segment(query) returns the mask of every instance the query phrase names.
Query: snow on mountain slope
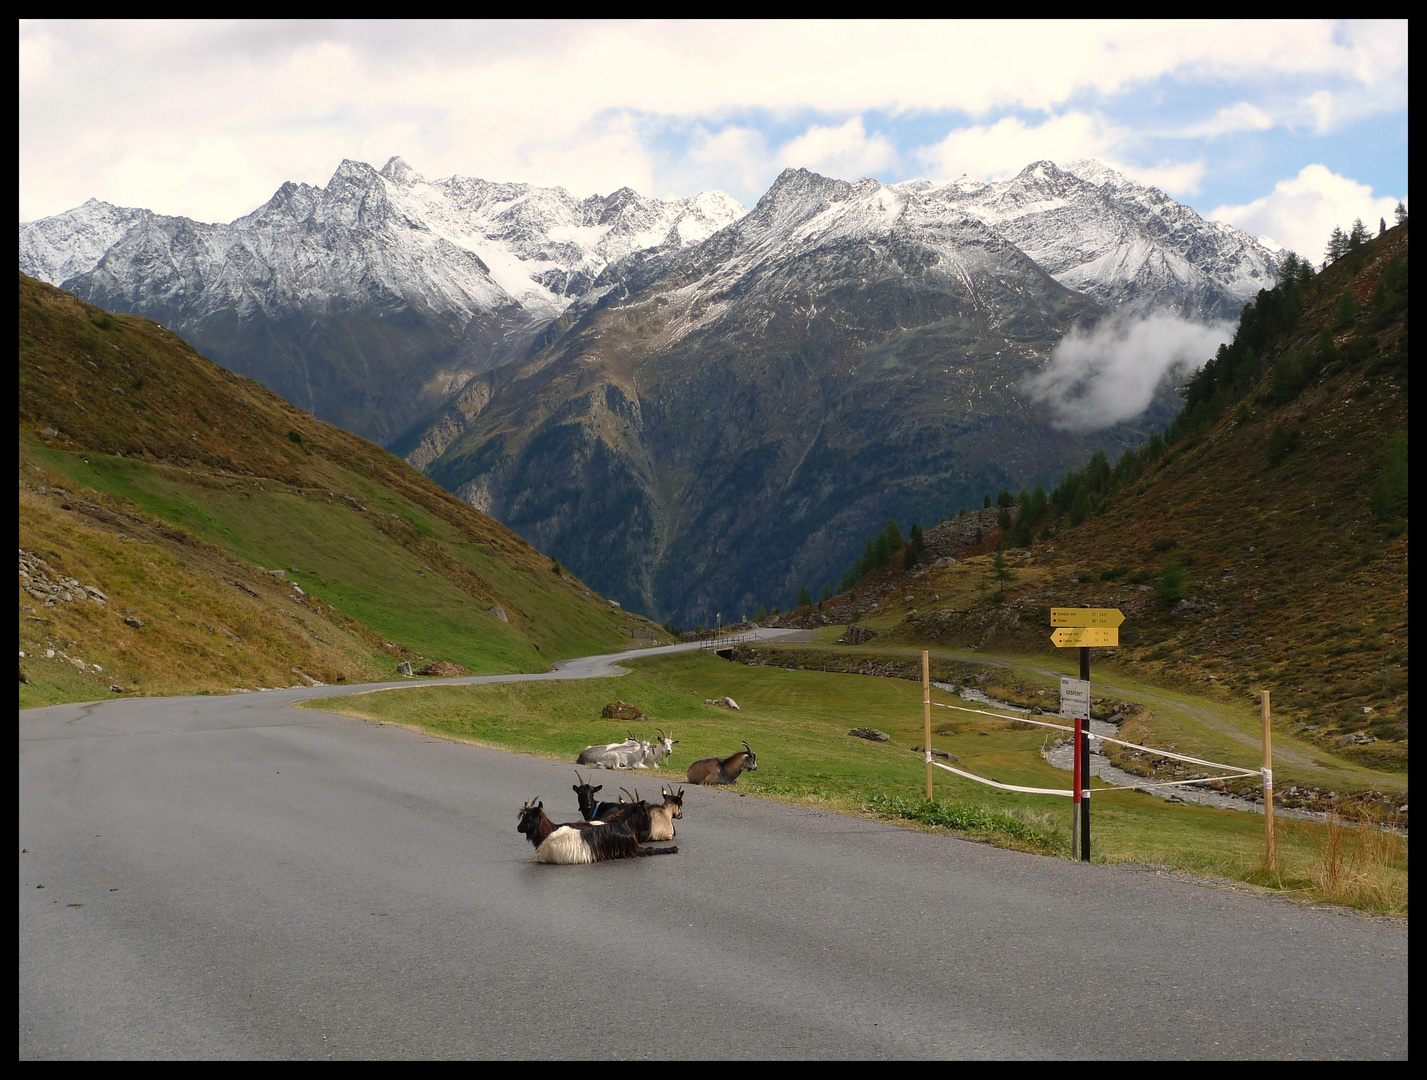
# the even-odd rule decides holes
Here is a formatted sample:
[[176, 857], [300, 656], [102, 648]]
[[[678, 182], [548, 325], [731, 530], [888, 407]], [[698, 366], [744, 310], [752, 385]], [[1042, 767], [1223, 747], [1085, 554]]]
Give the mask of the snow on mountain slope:
[[534, 324], [554, 318], [613, 260], [643, 248], [694, 244], [745, 213], [735, 200], [717, 191], [673, 202], [645, 198], [630, 189], [579, 200], [562, 190], [457, 177], [430, 183], [398, 157], [379, 171], [361, 162], [343, 161], [325, 188], [286, 182], [264, 206], [229, 224], [207, 224], [91, 202], [64, 214], [20, 225], [20, 269], [55, 285], [90, 273], [103, 276], [107, 290], [140, 307], [159, 298], [207, 310], [358, 303], [384, 295], [467, 320], [476, 312], [516, 307]]
[[1061, 283], [1114, 307], [1168, 308], [1192, 318], [1233, 318], [1259, 290], [1275, 284], [1280, 256], [1238, 229], [1205, 219], [1157, 189], [1134, 182], [1099, 161], [1081, 160], [1062, 168], [1049, 161], [1034, 162], [1010, 180], [989, 184], [963, 179], [939, 188], [919, 188], [917, 197], [980, 218], [1038, 262]]
[[218, 361], [253, 377], [323, 419], [383, 443], [390, 442], [474, 374], [518, 356], [613, 261], [645, 249], [674, 250], [694, 243], [743, 214], [740, 204], [718, 192], [670, 202], [644, 198], [629, 189], [579, 200], [562, 190], [455, 177], [431, 183], [395, 157], [382, 170], [344, 160], [325, 187], [287, 182], [262, 206], [229, 224], [208, 224], [92, 202], [61, 215], [20, 225], [20, 269], [107, 308], [146, 315], [168, 325]]
[[19, 225], [19, 269], [30, 276], [53, 284], [93, 269], [108, 249], [147, 211], [119, 207], [91, 198], [79, 207], [57, 216]]

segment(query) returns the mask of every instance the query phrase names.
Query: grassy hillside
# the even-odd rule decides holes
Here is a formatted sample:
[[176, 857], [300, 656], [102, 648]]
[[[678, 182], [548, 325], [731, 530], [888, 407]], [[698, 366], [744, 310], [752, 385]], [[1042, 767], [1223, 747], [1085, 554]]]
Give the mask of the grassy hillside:
[[[1161, 446], [1113, 469], [1083, 469], [1061, 508], [1051, 498], [1023, 548], [997, 533], [955, 566], [880, 574], [896, 585], [865, 624], [883, 634], [878, 646], [1007, 649], [1050, 657], [1048, 609], [1053, 606], [1119, 607], [1125, 614], [1120, 649], [1097, 651], [1097, 660], [1147, 681], [1213, 696], [1250, 715], [1258, 689], [1271, 690], [1276, 724], [1322, 758], [1407, 774], [1407, 591], [1408, 227], [1404, 222], [1300, 286], [1292, 297], [1272, 294], [1244, 319], [1238, 339], [1190, 393], [1191, 405]], [[1012, 581], [996, 581], [994, 562], [997, 543]]]
[[[614, 648], [658, 633], [650, 623], [614, 608], [514, 534], [445, 492], [390, 454], [301, 411], [252, 382], [211, 363], [170, 332], [142, 318], [109, 314], [20, 274], [19, 287], [19, 411], [20, 631], [22, 705], [103, 696], [111, 687], [161, 693], [391, 677], [400, 661], [450, 660], [478, 672], [546, 669], [552, 659]], [[65, 584], [96, 588], [104, 600]]]

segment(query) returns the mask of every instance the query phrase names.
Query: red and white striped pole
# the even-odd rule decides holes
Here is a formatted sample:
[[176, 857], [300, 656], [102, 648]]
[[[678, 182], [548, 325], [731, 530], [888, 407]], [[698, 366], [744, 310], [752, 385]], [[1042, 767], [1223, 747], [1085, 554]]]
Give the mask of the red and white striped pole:
[[1074, 752], [1072, 776], [1073, 799], [1072, 833], [1072, 859], [1079, 859], [1081, 850], [1081, 805], [1082, 745], [1082, 719], [1077, 716], [1074, 720], [1074, 733], [1073, 738]]

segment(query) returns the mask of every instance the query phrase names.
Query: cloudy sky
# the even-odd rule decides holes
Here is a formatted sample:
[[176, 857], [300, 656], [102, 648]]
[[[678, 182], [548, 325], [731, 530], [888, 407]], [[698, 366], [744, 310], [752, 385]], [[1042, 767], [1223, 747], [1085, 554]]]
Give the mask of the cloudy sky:
[[41, 22], [19, 23], [19, 220], [65, 211], [91, 197], [209, 221], [228, 221], [262, 204], [285, 179], [323, 185], [343, 157], [380, 165], [397, 153], [431, 180], [453, 174], [563, 186], [579, 196], [626, 186], [661, 198], [720, 188], [751, 207], [783, 167], [800, 165], [846, 179], [1005, 178], [1035, 159], [1099, 158], [1216, 218], [1320, 259], [1330, 229], [1361, 217], [1373, 226], [1407, 195], [1407, 22], [1133, 23], [703, 23]]

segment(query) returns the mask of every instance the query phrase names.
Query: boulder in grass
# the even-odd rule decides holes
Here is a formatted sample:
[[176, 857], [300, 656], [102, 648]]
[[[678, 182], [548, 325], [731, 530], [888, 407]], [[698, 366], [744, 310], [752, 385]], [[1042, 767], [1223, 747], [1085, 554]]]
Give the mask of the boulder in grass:
[[417, 670], [416, 674], [422, 676], [445, 677], [467, 676], [471, 674], [468, 668], [445, 660], [431, 663]]
[[412, 666], [409, 661], [403, 661], [398, 666], [398, 674], [409, 677], [414, 675]]
[[866, 739], [871, 741], [884, 742], [889, 741], [890, 737], [888, 734], [877, 729], [864, 727], [854, 728], [849, 731], [850, 736]]
[[646, 714], [636, 706], [620, 700], [606, 704], [601, 711], [601, 717], [607, 719], [616, 719], [632, 723], [646, 721]]

